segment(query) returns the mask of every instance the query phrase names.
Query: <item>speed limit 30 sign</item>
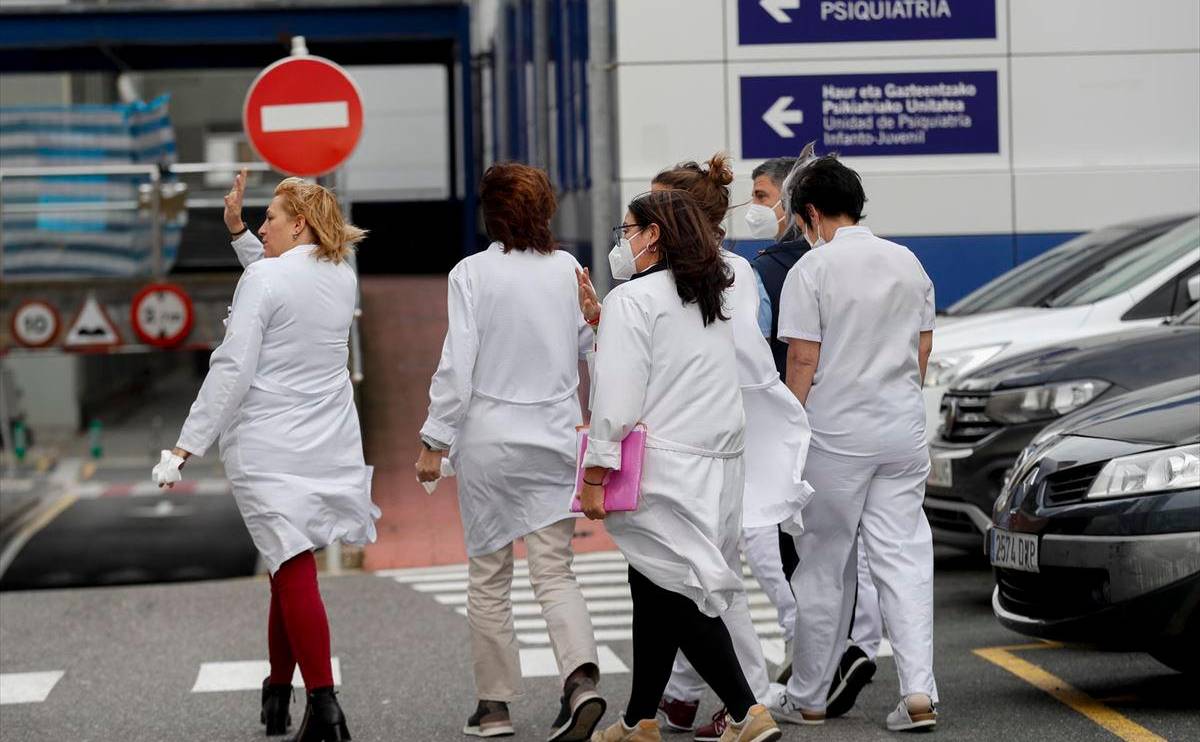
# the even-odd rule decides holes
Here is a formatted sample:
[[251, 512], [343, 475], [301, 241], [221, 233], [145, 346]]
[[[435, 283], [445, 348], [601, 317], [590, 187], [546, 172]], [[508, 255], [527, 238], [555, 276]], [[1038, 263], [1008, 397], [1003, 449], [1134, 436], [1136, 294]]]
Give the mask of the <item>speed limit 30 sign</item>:
[[11, 318], [11, 328], [14, 339], [23, 346], [37, 348], [49, 346], [58, 335], [61, 323], [57, 310], [49, 303], [39, 300], [27, 300], [17, 307]]
[[188, 335], [193, 327], [194, 315], [192, 301], [185, 291], [177, 285], [163, 283], [148, 285], [136, 294], [131, 304], [131, 324], [138, 337], [146, 344], [163, 348], [179, 345]]

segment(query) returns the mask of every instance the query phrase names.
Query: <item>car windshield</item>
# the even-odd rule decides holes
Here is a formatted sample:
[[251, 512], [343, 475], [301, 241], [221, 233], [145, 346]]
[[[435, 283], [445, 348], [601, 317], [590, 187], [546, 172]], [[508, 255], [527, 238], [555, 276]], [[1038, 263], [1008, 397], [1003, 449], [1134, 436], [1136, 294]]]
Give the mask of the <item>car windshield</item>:
[[1200, 326], [1200, 303], [1193, 304], [1191, 308], [1185, 311], [1171, 320], [1171, 325], [1181, 325]]
[[1079, 272], [1097, 250], [1129, 236], [1133, 230], [1113, 227], [1086, 233], [1070, 240], [1014, 268], [980, 287], [953, 304], [946, 311], [946, 315], [963, 315], [1002, 310], [1036, 303], [1066, 275]]
[[1172, 263], [1182, 257], [1200, 251], [1200, 220], [1194, 219], [1142, 246], [1123, 254], [1109, 263], [1103, 268], [1050, 302], [1049, 306], [1058, 307], [1079, 306], [1098, 302], [1135, 287]]

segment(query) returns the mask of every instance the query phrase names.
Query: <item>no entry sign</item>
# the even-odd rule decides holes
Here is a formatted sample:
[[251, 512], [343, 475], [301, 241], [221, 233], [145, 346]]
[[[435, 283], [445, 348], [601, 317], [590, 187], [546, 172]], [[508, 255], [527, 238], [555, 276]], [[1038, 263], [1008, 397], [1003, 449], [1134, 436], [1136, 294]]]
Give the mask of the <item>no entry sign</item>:
[[191, 331], [194, 316], [192, 302], [183, 289], [172, 284], [153, 284], [144, 288], [135, 295], [131, 305], [131, 323], [135, 332], [144, 343], [159, 347], [172, 347], [182, 342]]
[[362, 132], [363, 116], [361, 99], [357, 86], [346, 70], [329, 60], [311, 55], [296, 55], [275, 62], [260, 73], [248, 90], [243, 109], [243, 126], [251, 144], [260, 157], [278, 170], [292, 175], [313, 176], [325, 174], [335, 169], [347, 159], [356, 147]]

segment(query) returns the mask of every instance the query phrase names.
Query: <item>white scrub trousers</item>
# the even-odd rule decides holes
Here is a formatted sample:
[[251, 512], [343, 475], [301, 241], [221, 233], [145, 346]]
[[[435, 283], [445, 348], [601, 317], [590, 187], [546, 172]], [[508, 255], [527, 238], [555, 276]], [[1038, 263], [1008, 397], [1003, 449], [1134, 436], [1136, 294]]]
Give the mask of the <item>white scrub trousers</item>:
[[796, 604], [790, 585], [784, 572], [780, 550], [780, 535], [778, 525], [743, 529], [743, 547], [746, 561], [755, 579], [776, 609], [778, 623], [782, 630], [784, 640], [789, 643], [793, 638]]
[[860, 647], [871, 660], [876, 660], [882, 637], [882, 619], [880, 614], [879, 597], [869, 570], [869, 563], [863, 540], [860, 535], [857, 548], [857, 596], [855, 603], [853, 623], [850, 633], [850, 644]]
[[849, 631], [854, 602], [857, 566], [856, 536], [860, 534], [880, 603], [883, 621], [892, 644], [903, 696], [922, 692], [937, 700], [933, 669], [933, 553], [930, 529], [922, 508], [925, 482], [930, 467], [926, 450], [903, 461], [880, 463], [832, 455], [813, 449], [809, 453], [804, 476], [817, 492], [804, 511], [806, 530], [796, 541], [800, 566], [792, 577], [793, 590], [798, 597], [792, 674], [786, 693], [803, 709], [819, 713], [825, 709], [827, 695]]

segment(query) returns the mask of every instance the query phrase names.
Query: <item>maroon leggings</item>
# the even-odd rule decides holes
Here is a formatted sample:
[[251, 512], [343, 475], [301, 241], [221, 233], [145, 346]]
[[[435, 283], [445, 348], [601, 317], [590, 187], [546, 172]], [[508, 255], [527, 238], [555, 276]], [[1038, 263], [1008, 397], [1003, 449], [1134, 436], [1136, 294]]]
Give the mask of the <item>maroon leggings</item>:
[[286, 561], [271, 578], [271, 597], [268, 632], [270, 668], [270, 683], [275, 684], [290, 684], [298, 661], [307, 691], [333, 686], [328, 620], [318, 587], [316, 563], [312, 552], [305, 552]]

